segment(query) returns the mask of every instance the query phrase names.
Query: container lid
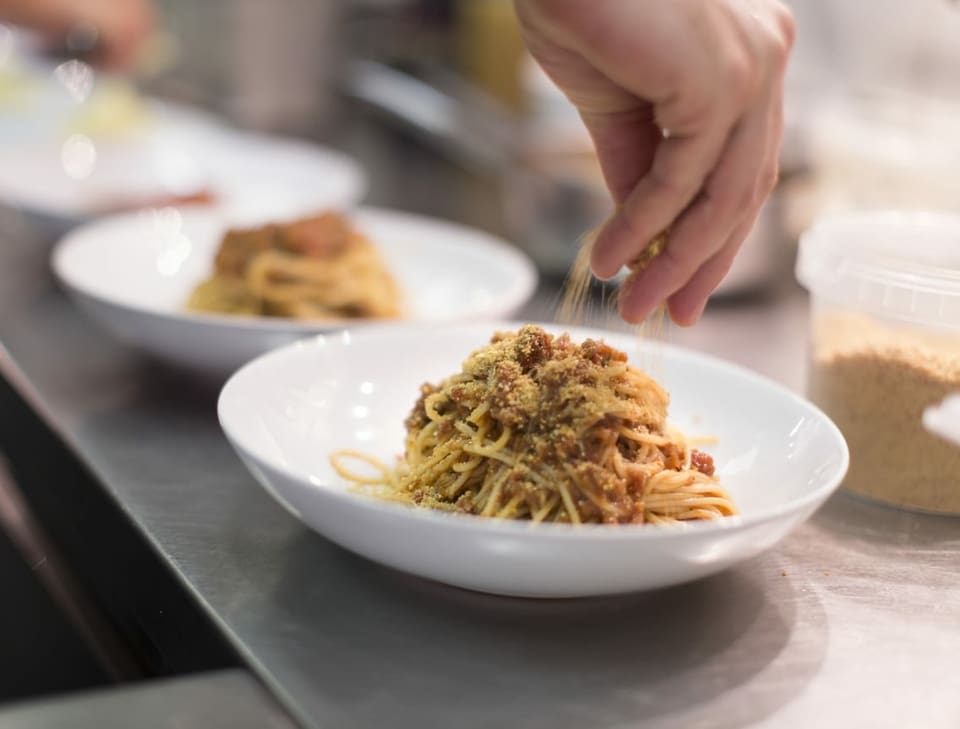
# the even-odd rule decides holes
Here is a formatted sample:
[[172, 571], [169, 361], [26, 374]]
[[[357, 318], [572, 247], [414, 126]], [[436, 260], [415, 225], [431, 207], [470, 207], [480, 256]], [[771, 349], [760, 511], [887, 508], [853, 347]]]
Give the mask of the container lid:
[[960, 215], [928, 212], [874, 211], [840, 213], [823, 218], [801, 236], [796, 272], [800, 282], [814, 295], [843, 306], [904, 321], [941, 328], [960, 330]]

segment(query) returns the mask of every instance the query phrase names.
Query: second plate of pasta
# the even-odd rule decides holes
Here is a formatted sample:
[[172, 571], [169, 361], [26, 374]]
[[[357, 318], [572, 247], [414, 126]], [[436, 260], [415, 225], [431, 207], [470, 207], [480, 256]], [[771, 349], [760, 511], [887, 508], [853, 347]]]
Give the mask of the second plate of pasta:
[[347, 213], [328, 210], [254, 226], [231, 226], [212, 211], [182, 212], [169, 208], [115, 216], [80, 227], [59, 243], [52, 258], [55, 274], [83, 308], [120, 339], [161, 359], [224, 375], [263, 352], [309, 334], [384, 322], [457, 322], [499, 318], [513, 313], [531, 297], [538, 279], [532, 263], [513, 246], [486, 233], [450, 223], [399, 212], [363, 208]]

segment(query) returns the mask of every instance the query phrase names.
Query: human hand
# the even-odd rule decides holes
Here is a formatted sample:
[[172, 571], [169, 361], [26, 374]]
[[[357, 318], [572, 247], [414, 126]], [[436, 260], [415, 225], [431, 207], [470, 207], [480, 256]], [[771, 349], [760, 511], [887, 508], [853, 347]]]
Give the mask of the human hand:
[[35, 31], [54, 45], [65, 46], [71, 33], [85, 34], [92, 47], [78, 49], [89, 52], [91, 60], [104, 67], [122, 69], [134, 65], [154, 28], [155, 20], [150, 0], [0, 0], [0, 18]]
[[664, 251], [628, 279], [620, 299], [621, 315], [628, 321], [642, 321], [652, 309], [666, 300], [673, 320], [688, 326], [699, 319], [708, 298], [729, 269], [776, 180], [783, 127], [782, 108], [783, 79], [795, 30], [789, 9], [774, 0], [514, 0], [528, 48], [546, 72], [576, 106], [592, 137], [617, 212], [598, 234], [590, 261], [595, 275], [608, 280], [637, 257], [660, 232], [669, 229], [669, 242]]

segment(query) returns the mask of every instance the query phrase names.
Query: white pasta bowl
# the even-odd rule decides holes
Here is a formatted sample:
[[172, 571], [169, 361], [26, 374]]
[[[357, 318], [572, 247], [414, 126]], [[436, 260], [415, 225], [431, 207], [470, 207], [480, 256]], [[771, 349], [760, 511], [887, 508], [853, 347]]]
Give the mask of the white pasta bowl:
[[[370, 323], [355, 319], [317, 321], [199, 313], [185, 309], [192, 289], [210, 273], [226, 222], [214, 212], [165, 209], [115, 216], [80, 227], [61, 241], [54, 252], [52, 262], [55, 275], [85, 311], [121, 340], [163, 360], [225, 376], [259, 354], [310, 334], [366, 325]], [[456, 322], [511, 316], [534, 292], [538, 275], [529, 259], [507, 243], [478, 230], [405, 213], [362, 208], [349, 213], [350, 219], [379, 249], [402, 291], [408, 320], [420, 322]]]
[[719, 521], [666, 526], [631, 526], [536, 524], [447, 513], [382, 501], [356, 491], [331, 468], [328, 455], [343, 448], [366, 452], [389, 464], [403, 450], [404, 422], [424, 381], [437, 381], [454, 372], [471, 351], [487, 343], [493, 330], [516, 329], [519, 324], [498, 322], [451, 326], [379, 327], [320, 336], [271, 352], [244, 367], [227, 382], [219, 399], [219, 418], [227, 437], [256, 478], [289, 511], [325, 537], [351, 551], [382, 564], [421, 577], [476, 591], [528, 597], [571, 597], [647, 590], [693, 580], [722, 570], [768, 549], [813, 513], [841, 482], [848, 465], [848, 451], [841, 433], [822, 412], [790, 391], [742, 368], [683, 349], [604, 332], [571, 329], [573, 338], [598, 337], [627, 352], [631, 362], [647, 369], [671, 394], [670, 421], [689, 436], [716, 438], [715, 444], [703, 448], [714, 456], [719, 477], [742, 513]]

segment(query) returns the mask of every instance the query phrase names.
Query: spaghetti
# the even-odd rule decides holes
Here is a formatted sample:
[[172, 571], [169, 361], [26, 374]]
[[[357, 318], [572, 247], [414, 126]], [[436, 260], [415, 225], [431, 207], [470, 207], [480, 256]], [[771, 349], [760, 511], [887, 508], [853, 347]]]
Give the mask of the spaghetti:
[[[731, 499], [718, 484], [711, 456], [687, 447], [679, 435], [666, 429], [667, 393], [643, 372], [626, 364], [626, 355], [599, 341], [589, 339], [578, 345], [565, 335], [555, 337], [529, 324], [516, 332], [495, 334], [489, 345], [472, 353], [459, 372], [436, 385], [426, 384], [406, 422], [407, 433], [405, 455], [394, 468], [363, 454], [346, 450], [331, 455], [332, 465], [340, 475], [376, 495], [426, 507], [490, 517], [547, 522], [621, 524], [667, 523], [719, 518], [737, 513]], [[373, 466], [376, 474], [365, 478], [346, 466], [347, 459], [359, 459]]]
[[230, 314], [287, 317], [318, 320], [346, 318], [394, 318], [400, 315], [400, 292], [375, 246], [338, 213], [326, 213], [287, 224], [227, 232], [216, 255], [213, 275], [197, 286], [186, 305], [192, 310]]

